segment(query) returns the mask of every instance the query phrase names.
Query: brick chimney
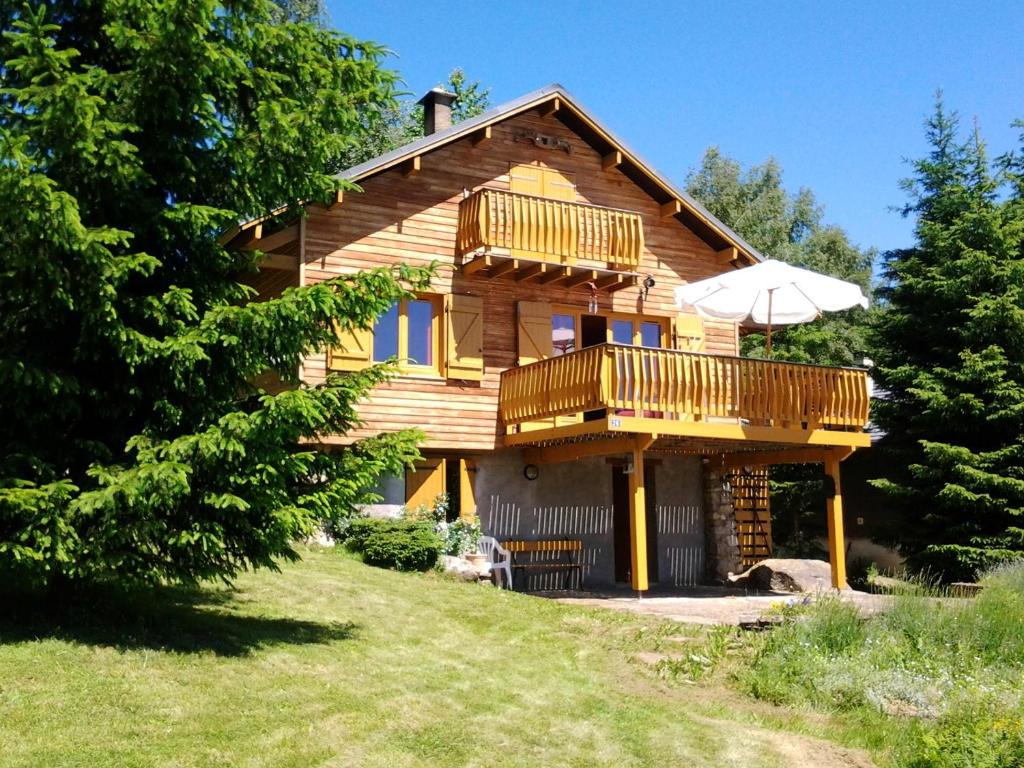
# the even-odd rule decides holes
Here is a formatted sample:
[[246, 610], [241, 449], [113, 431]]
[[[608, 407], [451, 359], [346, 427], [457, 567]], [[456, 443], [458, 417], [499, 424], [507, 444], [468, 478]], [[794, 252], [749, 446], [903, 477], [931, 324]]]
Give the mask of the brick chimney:
[[452, 126], [451, 108], [457, 94], [446, 91], [440, 87], [436, 87], [426, 93], [418, 102], [424, 109], [424, 135], [429, 135], [448, 128]]

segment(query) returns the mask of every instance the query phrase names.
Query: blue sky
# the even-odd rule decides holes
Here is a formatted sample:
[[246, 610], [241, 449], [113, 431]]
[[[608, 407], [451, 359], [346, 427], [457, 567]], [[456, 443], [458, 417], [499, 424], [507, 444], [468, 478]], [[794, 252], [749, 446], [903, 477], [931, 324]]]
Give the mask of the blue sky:
[[948, 105], [961, 113], [966, 130], [976, 116], [994, 155], [1017, 146], [1017, 132], [1009, 123], [1024, 116], [1024, 2], [769, 2], [699, 3], [633, 2], [380, 2], [327, 0], [332, 25], [352, 34], [386, 44], [397, 55], [390, 62], [417, 96], [440, 83], [456, 65], [490, 88], [495, 105], [552, 82], [559, 82], [660, 171], [681, 184], [708, 145], [715, 145], [746, 165], [774, 156], [782, 165], [788, 188], [810, 187], [826, 207], [826, 219], [845, 228], [859, 245], [889, 249], [912, 242], [911, 224], [889, 209], [905, 201], [897, 182], [909, 171], [902, 159], [920, 157], [925, 150], [922, 121], [931, 110], [935, 90], [942, 87]]

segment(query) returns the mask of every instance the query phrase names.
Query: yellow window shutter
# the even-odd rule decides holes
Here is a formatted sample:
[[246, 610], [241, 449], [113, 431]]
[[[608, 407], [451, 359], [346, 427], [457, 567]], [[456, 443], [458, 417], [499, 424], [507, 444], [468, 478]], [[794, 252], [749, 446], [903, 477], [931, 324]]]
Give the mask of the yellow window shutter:
[[543, 169], [539, 166], [527, 164], [510, 164], [510, 191], [517, 194], [525, 194], [539, 197], [543, 195], [544, 188], [543, 177]]
[[575, 202], [577, 198], [575, 175], [563, 173], [554, 169], [544, 169], [542, 177], [543, 189], [542, 195], [547, 198], [564, 201]]
[[445, 297], [446, 339], [445, 352], [446, 376], [449, 378], [478, 381], [483, 378], [483, 299], [478, 296], [452, 294]]
[[427, 459], [416, 463], [415, 469], [406, 471], [406, 506], [410, 509], [414, 509], [420, 506], [431, 506], [438, 495], [446, 492], [445, 477], [445, 459]]
[[552, 355], [552, 342], [551, 309], [550, 304], [543, 302], [519, 301], [517, 307], [518, 365], [524, 365], [548, 358]]
[[473, 460], [459, 459], [460, 505], [460, 518], [469, 519], [476, 515], [475, 484], [476, 467]]
[[680, 313], [676, 316], [674, 324], [675, 348], [679, 350], [695, 352], [703, 352], [705, 348], [705, 334], [702, 320], [698, 315]]
[[337, 330], [338, 342], [330, 348], [328, 358], [328, 369], [334, 371], [355, 371], [367, 367], [372, 361], [373, 337], [372, 331], [368, 329], [354, 329], [347, 331]]

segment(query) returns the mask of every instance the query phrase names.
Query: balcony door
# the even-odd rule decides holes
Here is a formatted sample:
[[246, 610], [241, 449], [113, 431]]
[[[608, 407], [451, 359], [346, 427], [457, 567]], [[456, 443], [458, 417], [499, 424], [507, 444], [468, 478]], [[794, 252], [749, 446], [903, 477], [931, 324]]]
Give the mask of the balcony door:
[[[552, 200], [575, 202], [577, 198], [576, 190], [575, 175], [536, 164], [511, 164], [510, 169], [510, 191], [515, 194], [520, 194]], [[512, 257], [528, 258], [546, 260], [551, 257], [541, 252], [517, 249], [511, 249]], [[520, 222], [528, 220], [529, 216], [518, 217]]]

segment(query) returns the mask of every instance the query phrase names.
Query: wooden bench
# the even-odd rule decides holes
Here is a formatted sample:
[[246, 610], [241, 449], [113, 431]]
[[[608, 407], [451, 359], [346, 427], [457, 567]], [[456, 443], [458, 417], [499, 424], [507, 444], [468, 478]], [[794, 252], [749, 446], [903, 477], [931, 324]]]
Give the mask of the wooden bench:
[[[577, 539], [560, 539], [558, 540], [509, 540], [501, 542], [501, 546], [509, 552], [512, 563], [513, 579], [513, 589], [517, 570], [525, 573], [534, 572], [563, 572], [567, 574], [565, 588], [568, 588], [573, 571], [577, 574], [577, 588], [582, 588], [582, 571], [579, 559], [583, 543]], [[531, 559], [525, 562], [518, 560], [521, 555], [529, 555], [535, 558], [538, 553], [542, 556], [550, 554], [564, 556], [564, 559], [557, 560], [543, 559]]]

